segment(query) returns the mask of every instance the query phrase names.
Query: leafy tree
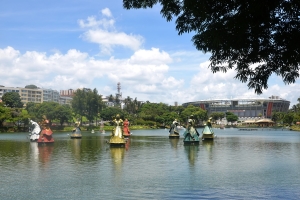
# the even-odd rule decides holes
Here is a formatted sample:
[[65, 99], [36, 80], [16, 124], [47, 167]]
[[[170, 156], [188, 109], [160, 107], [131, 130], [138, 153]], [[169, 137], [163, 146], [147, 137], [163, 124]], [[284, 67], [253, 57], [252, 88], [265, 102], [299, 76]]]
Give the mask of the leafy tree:
[[292, 124], [294, 117], [294, 113], [292, 112], [290, 112], [286, 114], [285, 115], [283, 119], [283, 122], [290, 125]]
[[18, 128], [22, 125], [25, 126], [25, 124], [28, 124], [30, 116], [27, 111], [28, 110], [23, 109], [11, 108], [10, 113], [11, 111], [11, 116], [10, 121], [12, 121]]
[[139, 116], [143, 119], [147, 121], [155, 121], [155, 119], [157, 116], [161, 116], [165, 113], [169, 112], [169, 110], [168, 105], [161, 103], [153, 103], [147, 102], [141, 106]]
[[101, 113], [101, 115], [100, 115], [103, 120], [112, 120], [118, 113], [123, 120], [125, 118], [123, 117], [127, 114], [120, 108], [116, 107], [106, 107], [108, 108], [104, 108]]
[[195, 120], [196, 120], [196, 123], [199, 123], [199, 121], [202, 121], [207, 119], [207, 111], [204, 110], [199, 107], [196, 107], [192, 105], [188, 105], [185, 109], [186, 110], [183, 110], [180, 116], [180, 121], [183, 122], [187, 122], [188, 118], [192, 115], [193, 115]]
[[275, 123], [279, 122], [282, 122], [285, 115], [285, 113], [283, 112], [275, 112], [273, 113], [272, 114], [271, 118]]
[[26, 102], [26, 106], [25, 108], [27, 111], [30, 117], [28, 117], [34, 120], [38, 120], [38, 116], [37, 118], [39, 104], [34, 103], [32, 102], [28, 102], [27, 104]]
[[110, 96], [109, 94], [108, 101], [111, 102], [115, 102], [115, 97], [111, 94]]
[[61, 127], [65, 121], [66, 122], [67, 122], [72, 119], [72, 111], [70, 106], [68, 105], [59, 105], [55, 107], [56, 111], [56, 118], [59, 119], [60, 123]]
[[31, 84], [32, 85], [26, 85], [25, 88], [30, 89], [37, 89], [39, 88], [35, 85]]
[[225, 114], [222, 112], [213, 112], [215, 113], [211, 113], [210, 116], [210, 118], [211, 116], [214, 121], [219, 120], [225, 117]]
[[11, 109], [7, 107], [5, 107], [1, 102], [0, 105], [0, 127], [3, 127], [3, 123], [6, 119], [7, 120], [11, 118]]
[[226, 112], [226, 119], [227, 121], [232, 123], [233, 122], [237, 121], [238, 120], [238, 116], [230, 112]]
[[42, 117], [44, 114], [50, 122], [53, 120], [58, 118], [57, 111], [57, 107], [61, 106], [56, 102], [44, 102], [41, 104], [37, 104], [37, 117], [39, 120], [43, 118]]
[[179, 118], [179, 117], [178, 113], [177, 113], [173, 111], [174, 112], [168, 112], [164, 113], [162, 117], [163, 117], [165, 123], [167, 123], [164, 125], [168, 125], [172, 124], [172, 123], [176, 118], [178, 122]]
[[83, 116], [86, 114], [87, 110], [87, 103], [86, 92], [83, 90], [77, 89], [74, 93], [74, 95], [72, 101], [72, 108], [75, 114], [76, 114], [82, 117]]
[[23, 103], [21, 101], [20, 95], [18, 93], [14, 92], [7, 92], [2, 96], [2, 100], [4, 104], [5, 105], [12, 108], [21, 108], [23, 107]]
[[85, 115], [89, 121], [89, 122], [93, 121], [96, 116], [97, 118], [97, 116], [99, 112], [99, 101], [100, 95], [99, 97], [97, 89], [92, 90], [94, 91], [88, 91], [86, 95], [86, 111]]
[[[284, 83], [288, 84], [293, 83], [299, 77], [300, 49], [300, 45], [297, 41], [300, 36], [300, 2], [289, 0], [273, 0], [262, 2], [255, 0], [240, 1], [228, 0], [153, 0], [123, 0], [123, 7], [127, 9], [138, 8], [151, 8], [156, 4], [161, 4], [161, 14], [168, 22], [176, 18], [176, 28], [179, 35], [191, 32], [195, 34], [192, 38], [195, 47], [200, 51], [211, 53], [210, 62], [210, 67], [213, 73], [221, 71], [226, 73], [229, 69], [233, 69], [237, 72], [235, 78], [243, 82], [248, 83], [248, 87], [254, 89], [256, 94], [261, 94], [263, 90], [268, 88], [268, 80], [272, 73], [282, 77]], [[255, 67], [250, 67], [254, 64], [258, 65]]]

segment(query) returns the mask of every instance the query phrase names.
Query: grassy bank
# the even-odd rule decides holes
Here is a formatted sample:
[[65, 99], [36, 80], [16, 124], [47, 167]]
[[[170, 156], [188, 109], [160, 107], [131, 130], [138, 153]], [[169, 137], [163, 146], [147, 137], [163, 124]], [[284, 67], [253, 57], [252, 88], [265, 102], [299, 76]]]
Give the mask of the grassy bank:
[[[30, 131], [29, 130], [28, 127], [3, 127], [1, 128], [0, 129], [0, 133], [26, 132]], [[70, 132], [72, 131], [74, 127], [72, 126], [52, 126], [51, 129], [52, 131], [63, 132]], [[159, 129], [159, 127], [148, 126], [138, 125], [133, 125], [129, 127], [131, 131], [132, 130], [146, 130], [155, 129]], [[82, 131], [88, 131], [95, 130], [95, 131], [99, 130], [99, 126], [82, 126], [80, 127]], [[113, 131], [111, 130], [115, 127], [111, 126], [105, 126], [102, 128], [106, 131]]]

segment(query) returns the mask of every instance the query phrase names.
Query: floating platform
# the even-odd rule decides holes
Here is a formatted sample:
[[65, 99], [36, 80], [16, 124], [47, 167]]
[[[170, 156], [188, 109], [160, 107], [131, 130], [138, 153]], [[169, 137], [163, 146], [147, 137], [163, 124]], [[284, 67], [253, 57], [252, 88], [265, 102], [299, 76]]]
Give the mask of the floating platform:
[[190, 146], [189, 145], [191, 146], [198, 145], [199, 145], [199, 140], [194, 140], [196, 141], [184, 141], [184, 145]]
[[216, 137], [215, 136], [214, 134], [202, 134], [202, 140], [212, 140]]
[[110, 147], [125, 147], [126, 141], [124, 138], [121, 138], [117, 136], [112, 136], [109, 141], [108, 143], [110, 144]]
[[49, 146], [54, 145], [54, 141], [52, 142], [37, 142], [38, 146]]
[[169, 139], [176, 139], [180, 138], [180, 135], [178, 134], [169, 134]]
[[74, 133], [75, 134], [71, 134], [70, 137], [72, 139], [81, 139], [82, 138], [82, 134]]
[[132, 135], [130, 134], [125, 134], [127, 135], [123, 134], [124, 138], [128, 138]]
[[206, 125], [203, 130], [202, 133], [202, 140], [213, 140], [215, 137], [213, 130], [208, 126]]

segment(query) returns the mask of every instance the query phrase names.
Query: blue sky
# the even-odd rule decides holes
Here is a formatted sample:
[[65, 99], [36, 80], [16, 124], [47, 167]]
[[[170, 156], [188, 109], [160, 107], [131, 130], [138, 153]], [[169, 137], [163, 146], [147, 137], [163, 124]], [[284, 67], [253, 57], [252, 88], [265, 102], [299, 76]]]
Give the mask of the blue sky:
[[275, 95], [290, 101], [292, 105], [296, 104], [300, 94], [299, 79], [295, 84], [285, 85], [280, 77], [272, 76], [269, 82], [269, 87], [262, 95], [256, 96], [253, 90], [249, 90], [246, 84], [234, 79], [235, 71], [213, 74], [208, 68], [210, 55], [196, 50], [191, 41], [192, 34], [178, 35], [175, 26], [175, 22], [167, 22], [160, 14], [160, 7], [156, 6], [151, 9], [127, 10], [123, 8], [121, 0], [106, 1], [102, 0], [75, 0], [45, 1], [31, 0], [26, 1], [16, 0], [1, 0], [0, 7], [0, 84], [9, 87], [23, 87], [32, 83], [39, 87], [58, 90], [75, 89], [82, 87], [97, 89], [99, 93], [105, 96], [117, 93], [117, 83], [121, 82], [121, 91], [124, 98], [128, 96], [142, 101], [161, 102], [173, 105], [175, 101], [180, 104], [192, 101], [214, 99], [249, 98], [265, 98]]

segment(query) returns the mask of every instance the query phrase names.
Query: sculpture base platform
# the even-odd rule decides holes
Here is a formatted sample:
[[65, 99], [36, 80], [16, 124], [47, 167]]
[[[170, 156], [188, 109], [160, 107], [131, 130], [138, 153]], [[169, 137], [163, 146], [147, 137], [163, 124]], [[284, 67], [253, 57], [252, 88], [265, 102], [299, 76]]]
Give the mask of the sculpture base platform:
[[178, 134], [169, 134], [169, 139], [176, 139], [180, 138], [180, 135]]
[[191, 145], [189, 146], [199, 145], [199, 141], [197, 140], [193, 141], [184, 141], [184, 145], [188, 146]]
[[72, 139], [81, 139], [82, 138], [82, 134], [80, 134], [74, 133], [76, 134], [71, 134], [70, 137]]
[[38, 146], [49, 146], [54, 145], [54, 141], [52, 142], [37, 142]]
[[124, 138], [129, 138], [131, 135], [130, 134], [126, 135], [124, 133], [123, 137], [124, 135]]
[[213, 140], [215, 137], [214, 133], [212, 129], [206, 125], [204, 128], [204, 130], [202, 132], [202, 140]]
[[52, 134], [53, 132], [49, 129], [44, 129], [40, 134], [39, 138], [38, 138], [37, 142], [39, 145], [42, 144], [49, 144], [54, 142], [54, 138], [53, 140]]
[[109, 143], [111, 147], [125, 147], [126, 141], [124, 138], [121, 138], [117, 136], [112, 136], [108, 143]]
[[214, 134], [202, 134], [202, 140], [214, 140], [215, 136]]

